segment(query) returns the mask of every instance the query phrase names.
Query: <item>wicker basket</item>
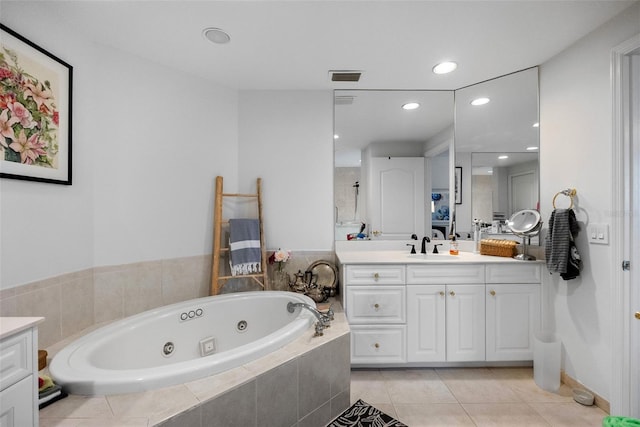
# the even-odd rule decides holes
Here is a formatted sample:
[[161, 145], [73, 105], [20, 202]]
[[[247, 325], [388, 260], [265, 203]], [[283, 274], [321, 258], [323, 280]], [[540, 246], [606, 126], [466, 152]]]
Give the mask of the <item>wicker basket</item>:
[[38, 350], [38, 370], [40, 370], [44, 369], [47, 365], [47, 355], [48, 355], [47, 351], [43, 350]]
[[518, 243], [516, 241], [501, 239], [484, 239], [480, 241], [480, 255], [487, 255], [505, 257], [512, 257], [517, 255], [517, 247]]

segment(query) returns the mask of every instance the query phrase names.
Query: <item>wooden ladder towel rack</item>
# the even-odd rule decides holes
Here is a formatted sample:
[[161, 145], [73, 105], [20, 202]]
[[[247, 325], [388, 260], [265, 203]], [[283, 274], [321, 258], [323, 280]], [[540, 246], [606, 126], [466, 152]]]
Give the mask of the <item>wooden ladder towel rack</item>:
[[[262, 203], [261, 188], [261, 178], [257, 178], [256, 189], [256, 193], [247, 194], [237, 193], [223, 193], [223, 176], [217, 176], [215, 183], [214, 228], [214, 235], [212, 261], [212, 275], [210, 291], [210, 295], [217, 295], [224, 284], [228, 279], [235, 278], [250, 278], [259, 284], [263, 289], [267, 289], [267, 258], [265, 244], [263, 225]], [[228, 240], [225, 242], [227, 246], [223, 246], [223, 225], [228, 225], [230, 221], [223, 219], [223, 202], [225, 198], [255, 198], [257, 207], [260, 235], [261, 261], [261, 272], [257, 273], [233, 276], [231, 275], [221, 275], [220, 263], [221, 261], [221, 254], [224, 253], [229, 257], [230, 248], [228, 246]]]

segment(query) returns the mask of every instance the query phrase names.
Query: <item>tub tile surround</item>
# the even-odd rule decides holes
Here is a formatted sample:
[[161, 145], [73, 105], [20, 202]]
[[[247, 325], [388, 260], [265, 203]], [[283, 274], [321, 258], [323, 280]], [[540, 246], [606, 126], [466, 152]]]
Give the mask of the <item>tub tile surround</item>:
[[[195, 298], [208, 296], [211, 276], [211, 255], [142, 262], [113, 266], [96, 267], [51, 278], [0, 291], [0, 315], [7, 317], [34, 316], [45, 317], [45, 321], [39, 326], [39, 348], [45, 348], [93, 325], [116, 320], [166, 305]], [[292, 259], [284, 265], [289, 274], [305, 269], [315, 260], [327, 260], [335, 263], [335, 254], [331, 251], [300, 251], [294, 253]], [[223, 287], [222, 293], [244, 290], [260, 290], [257, 285], [247, 286], [240, 281], [240, 285]], [[273, 266], [268, 266], [268, 274], [273, 284]]]
[[[72, 395], [40, 411], [41, 426], [136, 426], [140, 425], [187, 426], [240, 426], [244, 427], [270, 425], [313, 426], [324, 425], [350, 405], [350, 332], [345, 316], [337, 304], [335, 319], [322, 337], [313, 337], [314, 331], [312, 327], [300, 338], [277, 351], [235, 369], [184, 384], [138, 393], [91, 397]], [[47, 348], [50, 357], [74, 339], [88, 331], [84, 331]], [[95, 329], [103, 325], [95, 325], [88, 330]]]

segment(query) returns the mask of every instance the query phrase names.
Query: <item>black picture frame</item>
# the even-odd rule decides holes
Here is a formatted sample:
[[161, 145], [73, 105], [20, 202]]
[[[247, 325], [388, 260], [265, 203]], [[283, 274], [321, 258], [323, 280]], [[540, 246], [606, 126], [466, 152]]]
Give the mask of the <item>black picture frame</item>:
[[462, 204], [462, 167], [455, 167], [455, 204], [458, 205]]
[[67, 185], [72, 185], [72, 97], [73, 67], [61, 59], [0, 23], [0, 95], [0, 119], [5, 130], [0, 136], [0, 178], [13, 179]]

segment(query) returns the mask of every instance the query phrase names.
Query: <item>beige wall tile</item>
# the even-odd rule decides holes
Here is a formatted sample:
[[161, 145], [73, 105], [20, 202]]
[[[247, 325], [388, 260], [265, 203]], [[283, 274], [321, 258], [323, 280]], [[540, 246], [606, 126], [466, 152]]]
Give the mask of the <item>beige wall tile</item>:
[[94, 301], [95, 323], [119, 319], [124, 317], [124, 290], [127, 283], [135, 281], [135, 267], [123, 270], [107, 271], [94, 274]]
[[90, 326], [94, 323], [94, 288], [93, 277], [88, 275], [82, 275], [68, 282], [61, 283], [61, 332], [62, 338], [67, 337]]
[[18, 316], [41, 316], [46, 319], [38, 325], [39, 341], [38, 348], [43, 348], [60, 340], [61, 338], [61, 293], [59, 284], [53, 285], [38, 289], [32, 292], [23, 293], [16, 295], [16, 308]]
[[134, 267], [133, 280], [125, 280], [123, 289], [124, 295], [123, 309], [125, 317], [140, 313], [163, 305], [162, 292], [162, 261], [154, 261], [136, 264]]
[[202, 273], [198, 273], [195, 266], [198, 263], [189, 258], [179, 258], [181, 259], [162, 260], [162, 291], [163, 301], [164, 305], [187, 300], [197, 298], [200, 290], [199, 277]]

